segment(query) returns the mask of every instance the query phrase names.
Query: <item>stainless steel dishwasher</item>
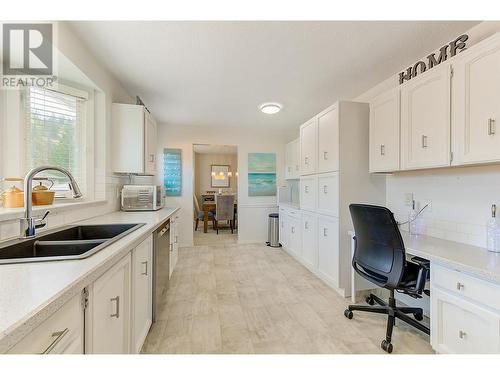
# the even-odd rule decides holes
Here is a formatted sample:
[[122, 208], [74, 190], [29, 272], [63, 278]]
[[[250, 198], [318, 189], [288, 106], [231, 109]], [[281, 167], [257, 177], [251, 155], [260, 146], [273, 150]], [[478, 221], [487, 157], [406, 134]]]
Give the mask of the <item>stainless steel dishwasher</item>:
[[170, 220], [166, 220], [154, 233], [154, 261], [153, 284], [153, 322], [155, 322], [162, 312], [162, 309], [166, 307], [164, 301], [169, 285], [170, 252]]

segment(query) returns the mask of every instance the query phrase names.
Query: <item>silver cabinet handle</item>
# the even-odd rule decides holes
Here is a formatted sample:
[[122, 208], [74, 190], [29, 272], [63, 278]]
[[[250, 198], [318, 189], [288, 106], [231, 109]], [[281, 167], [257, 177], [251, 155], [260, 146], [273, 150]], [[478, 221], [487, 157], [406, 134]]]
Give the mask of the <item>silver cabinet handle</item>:
[[426, 148], [428, 147], [427, 142], [427, 138], [429, 138], [425, 135], [422, 135], [422, 148]]
[[295, 227], [292, 226], [291, 228], [291, 232], [294, 233], [295, 233]]
[[327, 237], [327, 228], [323, 228], [323, 236], [326, 237]]
[[306, 156], [304, 159], [304, 164], [307, 165], [309, 164], [309, 158]]
[[380, 146], [380, 154], [381, 156], [385, 156], [385, 146], [386, 145], [382, 144]]
[[307, 220], [304, 225], [304, 228], [307, 229], [309, 228]]
[[148, 273], [148, 261], [144, 261], [140, 263], [145, 266], [145, 271], [140, 274], [142, 275], [146, 275], [147, 277]]
[[491, 118], [489, 118], [488, 121], [488, 135], [495, 135], [495, 120]]
[[170, 246], [170, 252], [173, 252], [173, 243], [171, 243]]
[[459, 338], [461, 339], [465, 339], [466, 337], [466, 333], [464, 331], [460, 330], [459, 331]]
[[173, 242], [177, 244], [178, 242], [178, 237], [176, 234], [175, 238], [175, 242]]
[[305, 185], [305, 190], [304, 188], [306, 194], [307, 192], [308, 194], [309, 189], [308, 191], [308, 185]]
[[116, 312], [112, 314], [110, 314], [110, 317], [114, 317], [119, 318], [119, 308], [120, 302], [119, 304], [120, 298], [121, 297], [117, 296], [115, 297], [110, 299], [111, 302], [115, 301], [116, 303]]
[[328, 193], [328, 187], [329, 186], [325, 185], [323, 187], [323, 193], [326, 194]]
[[329, 152], [325, 151], [323, 153], [323, 158], [324, 160], [328, 160], [328, 153]]
[[53, 332], [51, 336], [54, 339], [51, 343], [41, 354], [49, 354], [54, 348], [63, 338], [69, 331], [69, 329], [67, 328], [63, 329], [65, 330]]
[[461, 291], [464, 287], [464, 284], [462, 284], [459, 282], [457, 282], [456, 286], [457, 290]]
[[155, 155], [153, 154], [149, 154], [149, 160], [150, 162], [154, 162], [155, 158]]

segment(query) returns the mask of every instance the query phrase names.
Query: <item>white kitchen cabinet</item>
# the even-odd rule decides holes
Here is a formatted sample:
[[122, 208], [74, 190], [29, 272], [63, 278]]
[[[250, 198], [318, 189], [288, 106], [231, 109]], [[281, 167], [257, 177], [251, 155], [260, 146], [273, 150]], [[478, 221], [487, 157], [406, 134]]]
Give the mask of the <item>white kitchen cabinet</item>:
[[288, 213], [286, 209], [280, 207], [279, 212], [279, 241], [283, 248], [288, 248], [288, 218]]
[[132, 251], [133, 275], [132, 281], [133, 289], [132, 303], [133, 309], [132, 345], [131, 349], [132, 353], [140, 353], [142, 347], [152, 323], [152, 278], [153, 266], [152, 259], [153, 241], [151, 235]]
[[113, 171], [117, 173], [132, 173], [150, 175], [156, 174], [156, 149], [157, 127], [156, 123], [152, 116], [143, 106], [127, 104], [113, 103], [112, 110], [112, 149]]
[[67, 302], [48, 318], [39, 325], [19, 342], [10, 349], [6, 354], [84, 354], [84, 312], [82, 304], [82, 295], [79, 293]]
[[321, 173], [324, 172], [339, 171], [339, 113], [338, 106], [337, 104], [318, 115], [317, 128], [318, 145], [317, 164], [317, 172]]
[[309, 269], [314, 270], [317, 268], [318, 262], [318, 239], [317, 232], [318, 234], [317, 223], [317, 216], [313, 213], [309, 213], [304, 211], [302, 214], [302, 226], [301, 230], [302, 252], [302, 261]]
[[298, 179], [300, 176], [300, 141], [298, 137], [296, 140], [290, 142], [286, 145], [285, 160], [285, 179]]
[[339, 216], [339, 172], [334, 172], [333, 173], [319, 174], [317, 177], [317, 187], [318, 191], [317, 195], [318, 199], [317, 208], [317, 212], [322, 214], [329, 215], [337, 217]]
[[401, 86], [401, 159], [402, 169], [417, 169], [450, 166], [450, 116], [451, 106], [450, 102], [451, 78], [451, 69], [449, 64], [442, 64], [409, 81]]
[[459, 54], [454, 61], [453, 68], [454, 69], [452, 91], [452, 125], [454, 165], [496, 162], [500, 161], [500, 33], [482, 42], [470, 49]]
[[131, 267], [131, 255], [129, 253], [93, 283], [89, 289], [89, 306], [87, 310], [87, 320], [89, 328], [87, 332], [86, 348], [86, 352], [97, 354], [125, 354], [130, 352], [130, 325]]
[[170, 278], [176, 266], [178, 260], [179, 238], [179, 218], [181, 217], [177, 214], [171, 218], [170, 223], [170, 255], [169, 264], [170, 268], [169, 273]]
[[302, 246], [301, 237], [301, 222], [300, 213], [295, 210], [289, 210], [287, 220], [288, 227], [287, 225], [288, 249], [295, 257], [301, 257], [301, 244]]
[[317, 154], [318, 150], [317, 143], [318, 139], [317, 138], [318, 132], [317, 121], [316, 117], [300, 127], [300, 174], [305, 175], [315, 173], [317, 169]]
[[389, 172], [399, 170], [400, 166], [400, 94], [399, 87], [379, 95], [370, 102], [369, 139], [369, 172]]
[[300, 206], [301, 210], [315, 210], [317, 206], [317, 195], [318, 179], [316, 175], [310, 175], [306, 176], [301, 176], [300, 179], [300, 194], [299, 192]]
[[318, 219], [318, 271], [323, 278], [331, 285], [337, 289], [339, 286], [339, 220], [333, 217], [319, 216]]

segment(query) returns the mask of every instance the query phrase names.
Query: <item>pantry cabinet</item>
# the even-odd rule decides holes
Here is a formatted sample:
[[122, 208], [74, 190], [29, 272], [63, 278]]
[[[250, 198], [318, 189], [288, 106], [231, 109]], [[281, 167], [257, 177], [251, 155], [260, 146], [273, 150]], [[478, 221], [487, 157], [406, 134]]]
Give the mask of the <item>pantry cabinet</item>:
[[92, 284], [89, 289], [89, 301], [87, 321], [89, 325], [89, 330], [87, 333], [87, 352], [95, 354], [124, 354], [130, 352], [130, 314], [131, 292], [131, 257], [130, 253], [122, 259]]
[[144, 106], [127, 104], [113, 103], [112, 108], [112, 134], [114, 134], [112, 142], [112, 149], [113, 171], [117, 173], [133, 173], [147, 175], [156, 175], [156, 152], [157, 126], [155, 121], [151, 114], [146, 110]]
[[500, 162], [500, 38], [499, 34], [458, 55], [453, 65], [454, 70], [452, 95], [453, 139], [454, 164], [469, 164], [495, 162]]
[[303, 211], [301, 219], [302, 223], [301, 231], [302, 249], [302, 260], [305, 266], [313, 270], [317, 268], [318, 264], [318, 239], [317, 232], [318, 234], [317, 223], [317, 214], [307, 212]]
[[286, 145], [285, 156], [285, 179], [298, 179], [300, 176], [300, 141], [298, 137], [295, 141], [290, 142]]
[[317, 169], [317, 134], [318, 136], [317, 118], [315, 117], [305, 124], [301, 126], [300, 131], [300, 171], [301, 175], [305, 175], [315, 173]]
[[320, 174], [322, 172], [339, 171], [339, 116], [338, 105], [335, 105], [318, 115], [317, 130], [318, 143], [317, 166], [317, 170]]
[[310, 175], [306, 176], [301, 176], [300, 181], [300, 191], [299, 195], [300, 203], [300, 208], [303, 210], [312, 210], [310, 211], [316, 210], [317, 204], [317, 199], [318, 191], [317, 193], [318, 185], [318, 179], [317, 175]]
[[399, 87], [384, 93], [373, 99], [370, 103], [369, 138], [369, 172], [390, 172], [399, 170], [400, 164], [400, 96]]
[[292, 254], [296, 257], [300, 257], [301, 255], [302, 242], [301, 237], [301, 218], [299, 213], [295, 210], [291, 210], [288, 212], [287, 223], [287, 227], [285, 227], [287, 239], [288, 248]]
[[132, 307], [133, 317], [132, 321], [133, 325], [132, 330], [132, 353], [139, 353], [148, 333], [152, 323], [152, 278], [153, 266], [152, 259], [153, 243], [151, 236], [133, 250], [132, 255], [133, 268], [132, 272], [133, 276], [132, 280], [133, 284]]
[[450, 115], [451, 105], [450, 90], [451, 68], [449, 64], [442, 64], [401, 86], [401, 151], [402, 169], [417, 169], [450, 166]]
[[319, 216], [318, 219], [318, 232], [317, 236], [318, 240], [318, 270], [322, 277], [326, 279], [329, 283], [335, 287], [339, 287], [339, 220], [333, 217]]
[[339, 172], [332, 172], [334, 173], [319, 174], [317, 177], [317, 212], [323, 214], [338, 217], [339, 215]]

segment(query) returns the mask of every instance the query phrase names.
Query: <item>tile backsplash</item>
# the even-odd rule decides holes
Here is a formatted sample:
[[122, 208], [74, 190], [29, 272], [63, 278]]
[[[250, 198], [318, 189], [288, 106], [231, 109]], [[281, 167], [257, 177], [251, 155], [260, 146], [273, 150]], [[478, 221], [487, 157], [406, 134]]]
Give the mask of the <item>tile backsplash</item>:
[[[396, 219], [401, 222], [407, 220], [411, 207], [406, 206], [405, 195], [412, 192], [419, 210], [426, 202], [431, 201], [431, 210], [425, 209], [421, 216], [421, 233], [431, 236], [482, 247], [486, 247], [486, 223], [491, 214], [491, 204], [500, 204], [500, 165], [478, 167], [450, 168], [421, 171], [402, 172], [388, 176], [386, 194], [387, 206], [394, 212]], [[408, 231], [408, 225], [402, 225], [401, 229]]]

